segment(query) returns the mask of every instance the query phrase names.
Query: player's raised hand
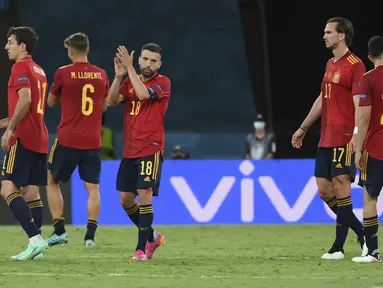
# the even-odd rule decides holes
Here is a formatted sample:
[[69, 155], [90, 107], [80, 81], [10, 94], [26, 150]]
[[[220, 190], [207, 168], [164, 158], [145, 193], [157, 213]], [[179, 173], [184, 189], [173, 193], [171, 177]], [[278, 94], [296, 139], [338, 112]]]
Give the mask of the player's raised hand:
[[120, 62], [121, 62], [123, 67], [127, 70], [131, 68], [133, 68], [133, 62], [134, 52], [136, 51], [132, 51], [129, 55], [129, 52], [125, 46], [119, 46], [117, 50], [116, 56]]
[[127, 70], [123, 67], [121, 62], [115, 57], [114, 60], [115, 75], [116, 77], [120, 77], [124, 76], [127, 72]]
[[357, 149], [355, 152], [355, 156], [354, 160], [356, 169], [361, 170], [359, 171], [363, 171], [363, 167], [364, 168], [362, 164], [362, 154], [360, 150], [361, 149]]
[[291, 142], [292, 146], [297, 149], [301, 148], [303, 144], [303, 139], [306, 134], [306, 130], [305, 132], [302, 128], [298, 128], [298, 130], [293, 134]]

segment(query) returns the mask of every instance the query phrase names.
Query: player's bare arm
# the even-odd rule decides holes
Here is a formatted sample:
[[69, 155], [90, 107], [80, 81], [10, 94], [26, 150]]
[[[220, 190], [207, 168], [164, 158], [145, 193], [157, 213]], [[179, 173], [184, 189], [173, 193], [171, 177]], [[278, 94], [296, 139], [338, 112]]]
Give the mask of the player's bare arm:
[[322, 110], [322, 92], [315, 101], [309, 113], [298, 129], [294, 134], [291, 141], [293, 147], [298, 149], [302, 147], [302, 142], [305, 135], [307, 131], [316, 120], [321, 116]]
[[19, 124], [23, 119], [28, 112], [29, 109], [31, 104], [31, 92], [30, 88], [20, 88], [22, 89], [18, 90], [19, 99], [16, 106], [12, 119], [9, 121], [7, 129], [4, 134], [1, 140], [1, 144], [3, 151], [7, 152], [9, 151], [9, 147], [8, 145], [9, 141], [13, 134], [13, 131], [17, 124]]
[[150, 99], [150, 95], [148, 90], [144, 83], [141, 80], [135, 70], [133, 63], [134, 51], [133, 51], [129, 54], [128, 50], [123, 46], [119, 46], [118, 51], [116, 55], [122, 64], [123, 67], [127, 70], [129, 78], [135, 92], [135, 95], [141, 100], [148, 100]]
[[119, 60], [115, 57], [114, 60], [115, 73], [115, 77], [109, 90], [106, 102], [108, 106], [115, 106], [119, 104], [124, 100], [123, 96], [119, 93], [120, 86], [123, 79], [123, 77], [127, 72], [124, 68]]
[[49, 107], [53, 107], [61, 103], [61, 95], [56, 95], [52, 93], [49, 93], [47, 100], [47, 104]]
[[360, 105], [359, 110], [358, 132], [356, 139], [357, 139], [356, 144], [355, 164], [357, 169], [362, 170], [363, 168], [361, 164], [362, 158], [361, 151], [365, 140], [369, 125], [370, 125], [371, 111], [371, 106], [361, 106]]
[[19, 99], [16, 106], [13, 117], [12, 118], [9, 122], [7, 129], [8, 130], [13, 130], [16, 126], [16, 125], [20, 123], [26, 115], [27, 114], [31, 104], [31, 92], [30, 88], [20, 88], [22, 89], [18, 90]]
[[140, 100], [148, 100], [150, 99], [150, 95], [148, 89], [140, 79], [135, 70], [134, 67], [130, 67], [128, 70], [129, 79], [130, 79], [132, 85], [135, 92], [135, 94], [139, 99]]
[[358, 126], [360, 110], [359, 104], [360, 100], [360, 94], [357, 94], [353, 96], [353, 101], [355, 109], [355, 115], [354, 117], [355, 127], [353, 136], [350, 142], [350, 149], [352, 153], [356, 151], [357, 141]]
[[107, 105], [111, 106], [115, 106], [119, 104], [123, 101], [123, 97], [119, 92], [120, 86], [123, 78], [122, 76], [118, 76], [116, 75], [109, 90], [107, 98]]
[[8, 118], [1, 119], [0, 122], [0, 129], [4, 129], [7, 128], [7, 127], [9, 123], [9, 118], [7, 117]]

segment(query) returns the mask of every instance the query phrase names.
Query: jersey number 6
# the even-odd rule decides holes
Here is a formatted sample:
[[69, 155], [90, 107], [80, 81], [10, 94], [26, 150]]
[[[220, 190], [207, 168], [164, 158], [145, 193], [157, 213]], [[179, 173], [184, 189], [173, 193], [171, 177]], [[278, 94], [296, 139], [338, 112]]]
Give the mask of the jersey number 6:
[[90, 93], [94, 93], [95, 91], [95, 90], [94, 86], [90, 84], [87, 84], [83, 86], [82, 93], [82, 110], [81, 110], [83, 115], [88, 116], [92, 114], [93, 110], [93, 99], [89, 97], [88, 96], [88, 92]]

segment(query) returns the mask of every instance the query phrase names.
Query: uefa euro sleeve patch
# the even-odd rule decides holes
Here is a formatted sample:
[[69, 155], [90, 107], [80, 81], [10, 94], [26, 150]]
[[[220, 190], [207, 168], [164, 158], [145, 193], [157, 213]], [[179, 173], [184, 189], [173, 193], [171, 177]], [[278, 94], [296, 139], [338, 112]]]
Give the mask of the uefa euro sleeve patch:
[[16, 82], [28, 81], [28, 77], [20, 77], [16, 79]]
[[156, 84], [157, 89], [158, 88], [161, 93], [163, 93], [163, 89], [162, 88], [157, 82]]

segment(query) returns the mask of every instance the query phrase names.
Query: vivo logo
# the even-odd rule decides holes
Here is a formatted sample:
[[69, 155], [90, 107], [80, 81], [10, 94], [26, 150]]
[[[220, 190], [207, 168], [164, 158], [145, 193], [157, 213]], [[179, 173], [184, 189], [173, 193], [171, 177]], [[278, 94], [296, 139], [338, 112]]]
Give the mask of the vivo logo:
[[[241, 221], [245, 223], [253, 222], [255, 216], [254, 205], [256, 196], [255, 192], [260, 193], [264, 192], [282, 219], [286, 222], [297, 222], [302, 218], [317, 194], [317, 188], [315, 178], [311, 177], [306, 184], [292, 208], [287, 202], [283, 192], [279, 188], [271, 176], [261, 176], [256, 179], [248, 177], [253, 173], [255, 168], [252, 162], [245, 160], [239, 166], [239, 170], [243, 176], [241, 179], [233, 176], [223, 176], [217, 184], [209, 199], [203, 208], [191, 188], [184, 177], [176, 176], [170, 177], [170, 182], [195, 221], [202, 223], [210, 222], [214, 217], [220, 208], [236, 182], [240, 181], [240, 211]], [[336, 219], [335, 214], [323, 203], [324, 210], [331, 219]], [[378, 203], [378, 215], [380, 216], [383, 212], [383, 201], [380, 196]], [[353, 211], [360, 220], [362, 217], [362, 208], [358, 208]], [[254, 191], [254, 186], [256, 180], [262, 188], [262, 191]], [[351, 188], [360, 188], [357, 184], [358, 178]]]

